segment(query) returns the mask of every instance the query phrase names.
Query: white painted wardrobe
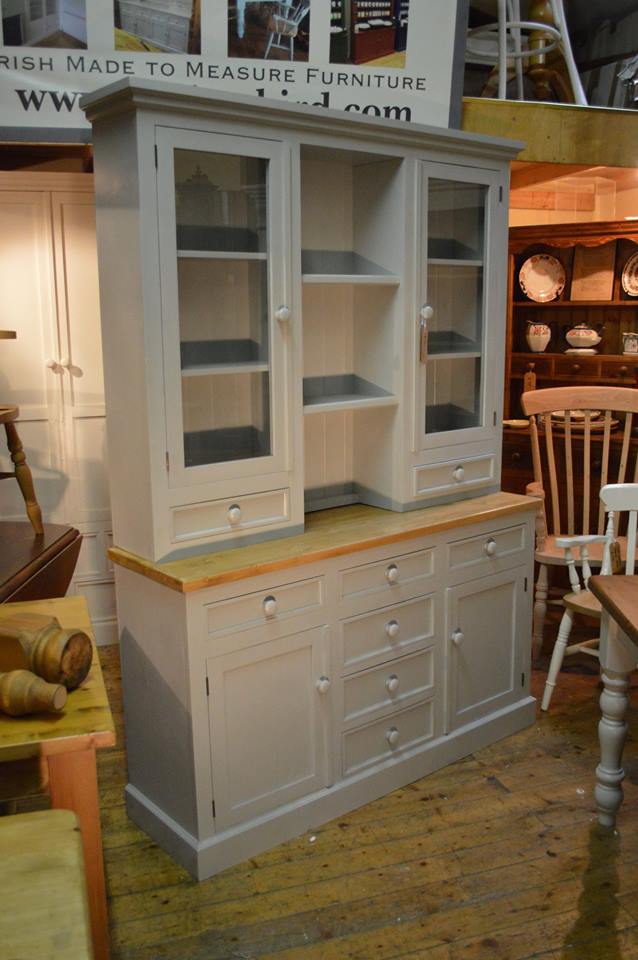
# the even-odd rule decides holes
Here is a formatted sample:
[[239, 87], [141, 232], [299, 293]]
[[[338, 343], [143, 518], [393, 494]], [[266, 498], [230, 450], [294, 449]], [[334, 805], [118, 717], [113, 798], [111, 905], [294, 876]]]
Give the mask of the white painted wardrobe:
[[[105, 417], [95, 227], [95, 210], [92, 175], [75, 173], [4, 172], [0, 176], [0, 326], [16, 331], [17, 339], [3, 341], [0, 357], [0, 397], [20, 407], [19, 429], [46, 522], [74, 525], [84, 537], [70, 592], [87, 596], [98, 643], [115, 642], [116, 630], [113, 576], [107, 556], [111, 528], [106, 456]], [[25, 519], [24, 505], [16, 483], [0, 483], [0, 516], [5, 519]], [[3, 470], [11, 467], [6, 446], [0, 445], [0, 462]]]

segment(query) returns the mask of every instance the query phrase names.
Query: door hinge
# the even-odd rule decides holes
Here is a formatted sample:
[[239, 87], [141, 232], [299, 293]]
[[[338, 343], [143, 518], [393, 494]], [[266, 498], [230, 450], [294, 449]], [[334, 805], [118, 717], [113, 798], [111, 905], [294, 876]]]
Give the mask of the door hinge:
[[528, 579], [526, 576], [524, 579], [524, 592], [527, 592], [528, 590]]
[[213, 818], [215, 818], [216, 814], [216, 809], [215, 802], [213, 799], [212, 804], [212, 810]]
[[167, 451], [166, 450], [165, 457], [165, 462], [166, 470], [167, 474], [169, 472], [170, 464], [169, 452]]
[[495, 410], [493, 413], [493, 426], [496, 426], [497, 420], [497, 413]]
[[525, 685], [525, 675], [524, 671], [521, 675], [521, 686], [524, 687]]
[[206, 695], [208, 696], [210, 695], [209, 686], [209, 681], [208, 677], [205, 678], [206, 688]]
[[501, 185], [499, 185], [499, 203], [502, 203], [503, 201], [503, 186]]
[[158, 166], [158, 151], [157, 144], [155, 144], [154, 147], [154, 161], [155, 167], [157, 170]]

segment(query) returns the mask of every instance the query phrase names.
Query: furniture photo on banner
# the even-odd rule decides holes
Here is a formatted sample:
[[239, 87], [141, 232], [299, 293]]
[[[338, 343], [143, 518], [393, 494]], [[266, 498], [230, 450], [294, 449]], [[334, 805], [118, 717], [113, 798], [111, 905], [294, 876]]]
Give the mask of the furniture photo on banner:
[[533, 722], [534, 701], [529, 692], [535, 500], [499, 491], [505, 334], [508, 165], [520, 144], [440, 129], [160, 84], [126, 80], [82, 99], [93, 126], [100, 275], [115, 569], [128, 759], [127, 808], [130, 816], [199, 879], [406, 783]]

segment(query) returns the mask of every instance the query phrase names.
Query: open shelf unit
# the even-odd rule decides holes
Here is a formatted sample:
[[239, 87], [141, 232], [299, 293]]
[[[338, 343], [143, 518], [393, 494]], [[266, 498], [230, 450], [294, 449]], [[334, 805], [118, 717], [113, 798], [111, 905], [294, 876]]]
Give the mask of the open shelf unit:
[[[400, 214], [405, 181], [402, 159], [373, 154], [307, 148], [301, 155], [302, 213], [302, 280], [304, 353], [303, 376], [303, 405], [306, 448], [325, 450], [325, 457], [307, 456], [305, 484], [307, 510], [354, 501], [357, 491], [374, 471], [366, 445], [361, 442], [361, 418], [365, 413], [376, 435], [383, 434], [391, 446], [398, 431], [395, 414], [399, 402], [397, 373], [399, 366], [403, 265]], [[333, 202], [329, 208], [318, 200], [324, 183], [330, 183]]]

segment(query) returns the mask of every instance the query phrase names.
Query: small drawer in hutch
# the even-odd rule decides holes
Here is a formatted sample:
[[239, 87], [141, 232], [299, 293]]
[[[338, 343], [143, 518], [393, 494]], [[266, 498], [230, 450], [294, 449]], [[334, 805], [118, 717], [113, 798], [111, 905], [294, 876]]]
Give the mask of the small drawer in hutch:
[[433, 737], [434, 729], [434, 706], [431, 700], [416, 705], [349, 732], [343, 734], [343, 775], [354, 774], [361, 769], [400, 754], [407, 749], [415, 747]]
[[406, 706], [412, 701], [420, 701], [432, 695], [434, 687], [434, 649], [430, 648], [407, 656], [398, 658], [343, 679], [343, 723], [352, 726], [379, 712], [387, 712], [399, 706]]
[[555, 359], [554, 371], [556, 378], [564, 378], [573, 377], [579, 380], [585, 380], [598, 379], [601, 373], [599, 360], [583, 362], [584, 361], [566, 357]]
[[622, 362], [607, 361], [603, 359], [601, 362], [601, 379], [606, 380], [619, 380], [623, 382], [623, 385], [631, 386], [635, 386], [638, 379], [638, 367], [635, 362], [629, 362], [629, 357], [627, 360]]
[[460, 491], [464, 489], [480, 488], [493, 482], [495, 474], [495, 455], [489, 454], [484, 456], [432, 464], [415, 468], [413, 472], [414, 495], [418, 498], [440, 496], [451, 491]]
[[172, 542], [181, 542], [206, 536], [230, 534], [236, 531], [266, 526], [270, 524], [281, 523], [289, 519], [289, 490], [284, 489], [199, 503], [181, 507], [174, 507], [171, 512], [172, 522]]
[[343, 602], [369, 596], [372, 606], [377, 607], [394, 599], [403, 599], [404, 591], [408, 591], [412, 595], [424, 592], [427, 588], [427, 580], [434, 575], [434, 549], [424, 550], [389, 558], [340, 571], [340, 597]]
[[207, 605], [206, 612], [208, 634], [212, 636], [218, 635], [231, 631], [243, 630], [273, 624], [296, 615], [304, 615], [324, 604], [324, 593], [323, 578], [319, 577], [294, 583], [284, 584], [250, 594], [220, 601]]
[[343, 621], [340, 626], [341, 632], [341, 665], [344, 673], [350, 673], [421, 646], [434, 639], [434, 595], [408, 601]]
[[531, 355], [520, 356], [512, 355], [511, 366], [512, 376], [517, 376], [521, 377], [528, 372], [534, 372], [537, 376], [541, 377], [550, 375], [552, 371], [552, 361], [547, 357], [542, 357], [538, 355], [530, 356]]
[[469, 573], [478, 576], [482, 575], [482, 568], [486, 573], [502, 568], [505, 564], [508, 568], [524, 562], [526, 550], [529, 546], [526, 542], [526, 529], [524, 524], [512, 527], [493, 531], [473, 537], [451, 542], [448, 548], [448, 561], [449, 569], [452, 573], [459, 572], [465, 580]]

